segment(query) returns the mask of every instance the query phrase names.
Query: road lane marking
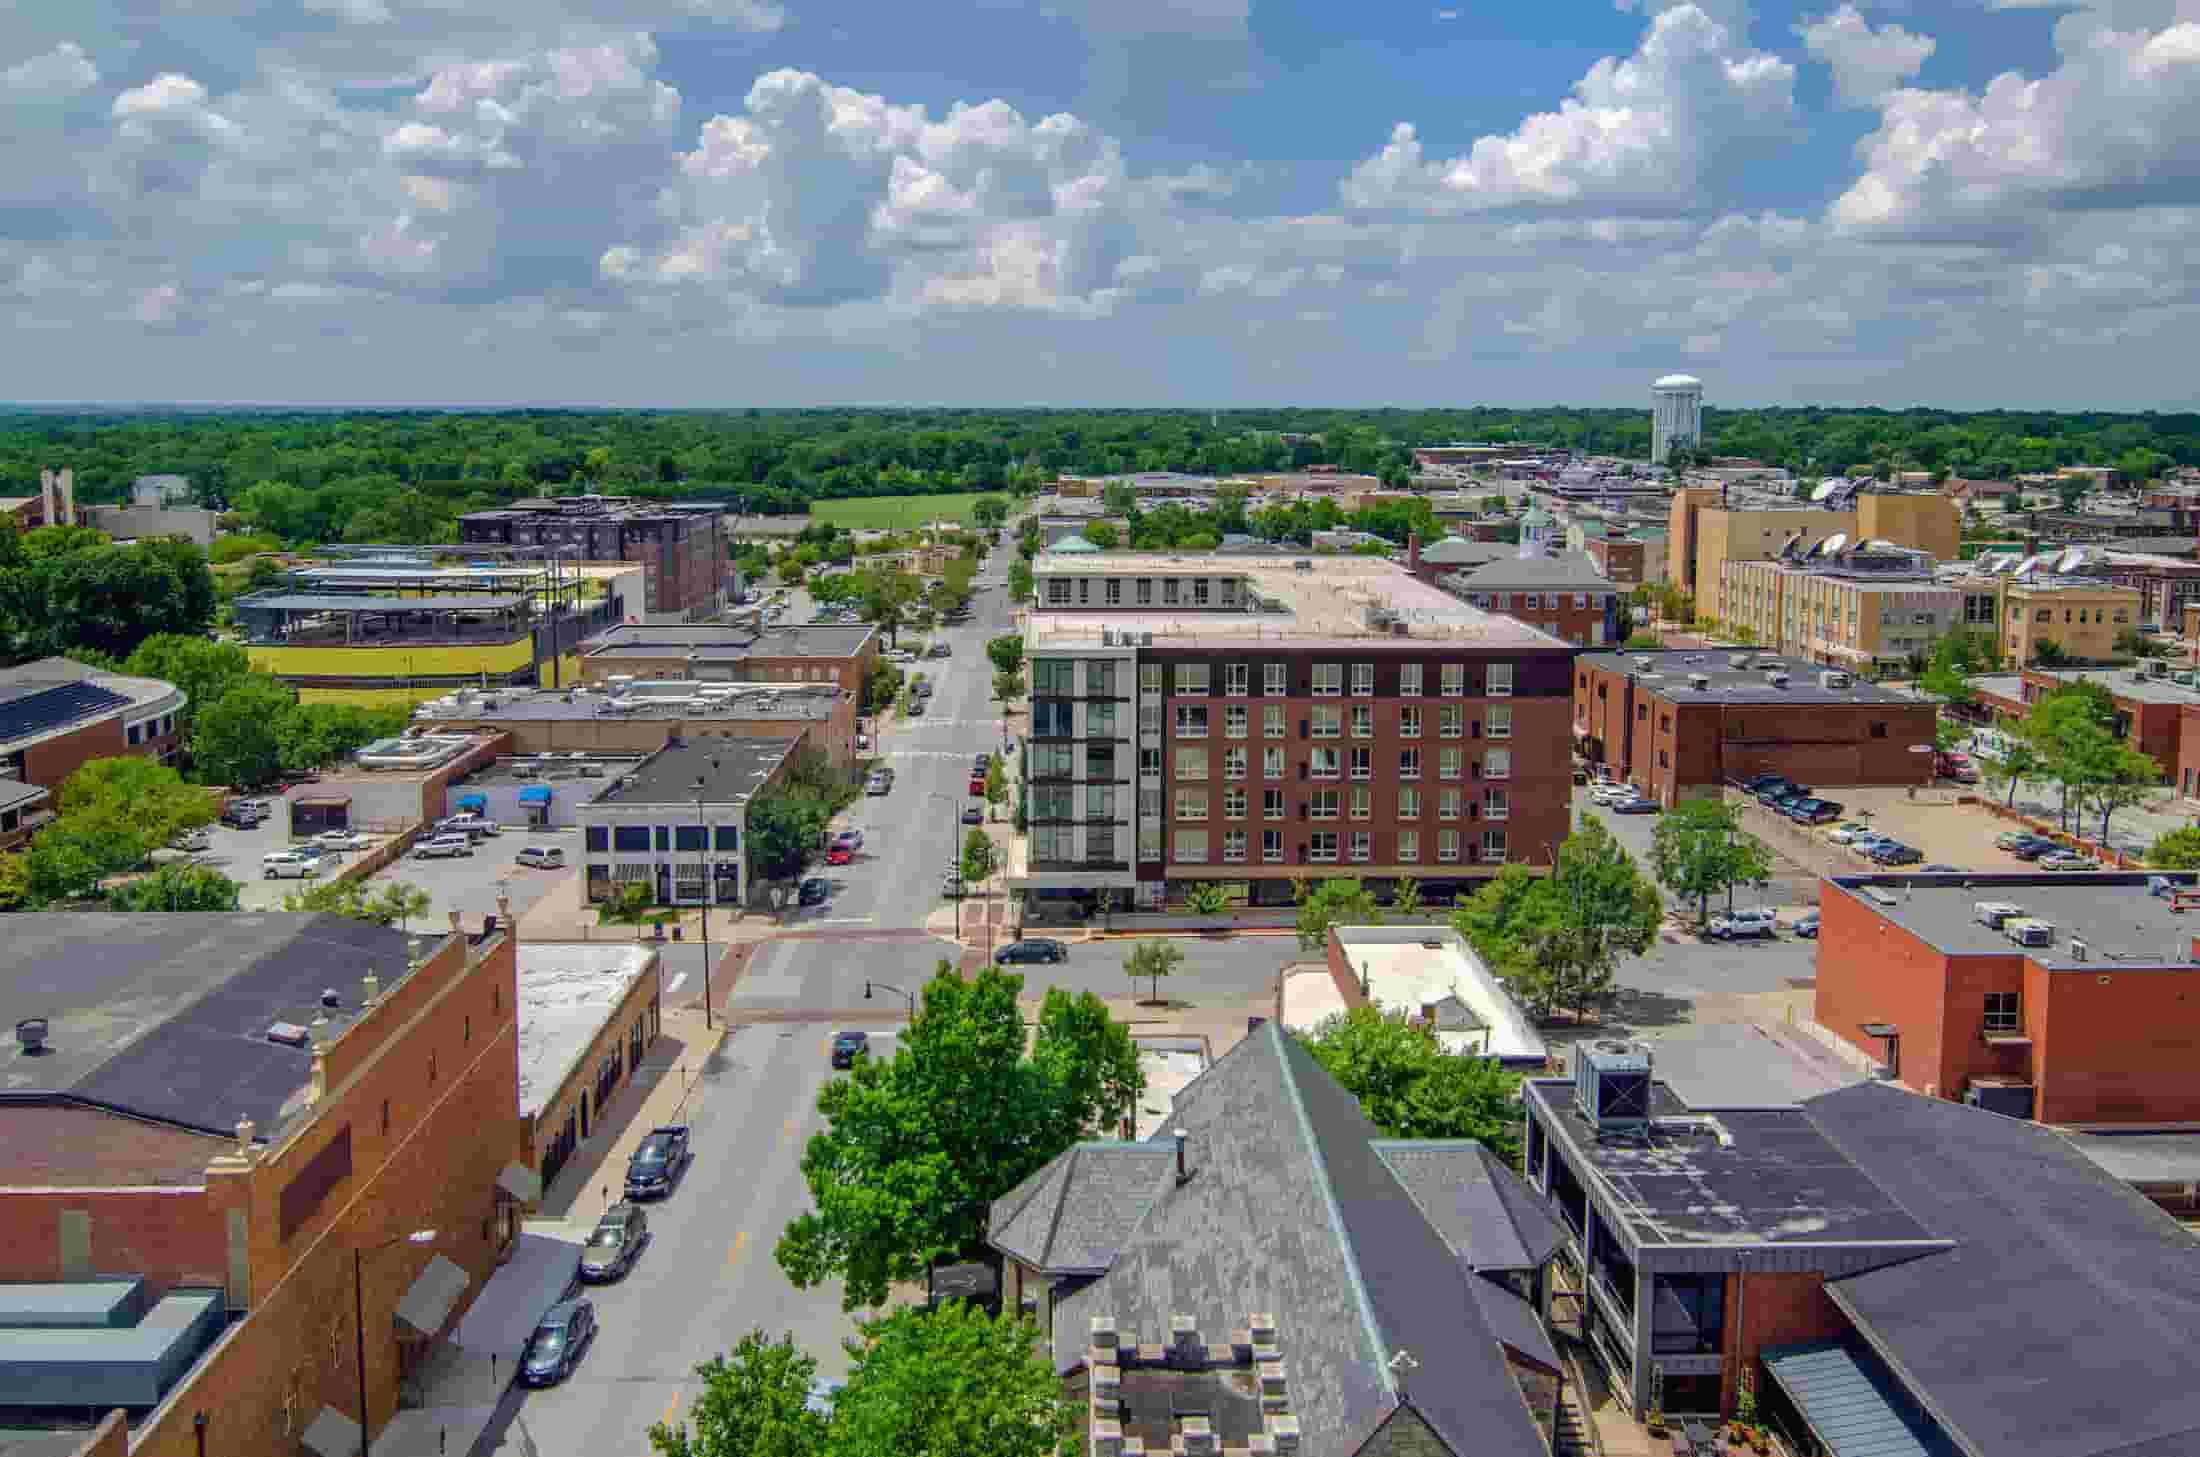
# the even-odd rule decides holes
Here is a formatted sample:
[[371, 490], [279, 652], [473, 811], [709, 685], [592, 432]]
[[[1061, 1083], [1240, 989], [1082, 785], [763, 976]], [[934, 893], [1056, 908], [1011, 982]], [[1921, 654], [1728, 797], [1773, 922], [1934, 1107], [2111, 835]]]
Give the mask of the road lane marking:
[[725, 1262], [729, 1269], [737, 1263], [748, 1238], [746, 1231], [740, 1231], [737, 1235]]

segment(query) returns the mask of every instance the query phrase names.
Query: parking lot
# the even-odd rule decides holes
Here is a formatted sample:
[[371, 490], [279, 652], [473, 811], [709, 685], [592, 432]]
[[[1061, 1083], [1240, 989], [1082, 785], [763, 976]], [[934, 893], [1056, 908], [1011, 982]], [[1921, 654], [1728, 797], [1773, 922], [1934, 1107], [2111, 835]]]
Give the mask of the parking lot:
[[[287, 807], [278, 802], [272, 815], [253, 829], [236, 829], [216, 823], [207, 827], [210, 845], [207, 851], [188, 857], [192, 862], [214, 869], [239, 883], [240, 908], [247, 911], [280, 909], [284, 897], [315, 881], [264, 878], [261, 859], [270, 852], [293, 848], [296, 843], [290, 835]], [[331, 851], [324, 855], [323, 879], [362, 852]], [[155, 860], [182, 858], [165, 851], [155, 853]], [[366, 836], [370, 847], [380, 843], [382, 837]]]
[[[410, 854], [367, 879], [369, 892], [391, 883], [407, 883], [428, 891], [433, 901], [424, 922], [444, 923], [450, 910], [460, 911], [469, 930], [484, 916], [496, 913], [498, 896], [509, 895], [514, 917], [522, 915], [564, 878], [581, 876], [579, 831], [506, 829], [500, 834], [477, 841], [471, 856], [427, 859]], [[552, 845], [564, 848], [567, 865], [562, 869], [540, 869], [515, 863], [520, 850], [530, 845]]]

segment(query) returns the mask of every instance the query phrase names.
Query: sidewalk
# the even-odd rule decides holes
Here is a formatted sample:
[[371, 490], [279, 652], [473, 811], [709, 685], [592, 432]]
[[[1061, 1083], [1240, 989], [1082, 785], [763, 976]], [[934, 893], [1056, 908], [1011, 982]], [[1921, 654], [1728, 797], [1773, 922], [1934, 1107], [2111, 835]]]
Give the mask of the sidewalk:
[[[576, 873], [567, 875], [517, 918], [518, 932], [523, 941], [632, 941], [638, 938], [636, 926], [600, 923], [596, 908], [586, 900], [584, 876]], [[764, 939], [778, 932], [777, 918], [768, 912], [742, 911], [730, 906], [711, 907], [710, 938], [713, 944]], [[669, 944], [675, 926], [680, 928], [683, 940], [701, 940], [701, 907], [665, 908], [665, 935]], [[655, 927], [643, 927], [640, 939], [649, 942], [655, 935]]]

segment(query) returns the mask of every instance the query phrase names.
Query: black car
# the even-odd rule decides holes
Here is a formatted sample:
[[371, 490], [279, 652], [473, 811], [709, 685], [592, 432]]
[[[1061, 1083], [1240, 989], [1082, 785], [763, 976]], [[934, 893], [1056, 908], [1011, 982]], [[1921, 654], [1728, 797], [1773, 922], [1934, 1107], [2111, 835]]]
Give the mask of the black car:
[[964, 809], [961, 816], [961, 823], [968, 825], [977, 825], [982, 823], [984, 818], [983, 811], [978, 806], [972, 805]]
[[584, 1246], [579, 1265], [579, 1278], [585, 1282], [605, 1282], [620, 1278], [628, 1271], [650, 1238], [646, 1213], [640, 1206], [628, 1201], [619, 1201], [604, 1212]]
[[867, 1033], [859, 1030], [844, 1030], [835, 1035], [831, 1044], [830, 1064], [833, 1069], [852, 1068], [858, 1058], [868, 1055], [869, 1041]]
[[586, 1299], [572, 1299], [555, 1304], [541, 1317], [521, 1357], [520, 1382], [529, 1387], [550, 1386], [568, 1377], [598, 1330], [592, 1303]]
[[666, 1196], [691, 1160], [688, 1129], [680, 1124], [653, 1128], [631, 1156], [625, 1179], [625, 1192], [629, 1199]]
[[1002, 965], [1026, 963], [1058, 963], [1066, 960], [1066, 946], [1061, 942], [1043, 938], [1033, 938], [1015, 942], [998, 949], [995, 955], [996, 963]]
[[1874, 862], [1882, 865], [1893, 866], [1921, 863], [1923, 859], [1922, 853], [1913, 847], [1897, 843], [1879, 846], [1870, 852], [1870, 857]]
[[814, 906], [824, 904], [828, 897], [829, 887], [825, 880], [812, 877], [801, 882], [798, 892], [798, 906]]
[[2034, 861], [2045, 855], [2056, 852], [2062, 847], [2054, 840], [2036, 836], [2028, 838], [2011, 848], [2011, 853], [2021, 860]]
[[1776, 772], [1764, 772], [1752, 776], [1742, 782], [1742, 787], [1745, 791], [1753, 794], [1772, 784], [1785, 782], [1785, 776]]

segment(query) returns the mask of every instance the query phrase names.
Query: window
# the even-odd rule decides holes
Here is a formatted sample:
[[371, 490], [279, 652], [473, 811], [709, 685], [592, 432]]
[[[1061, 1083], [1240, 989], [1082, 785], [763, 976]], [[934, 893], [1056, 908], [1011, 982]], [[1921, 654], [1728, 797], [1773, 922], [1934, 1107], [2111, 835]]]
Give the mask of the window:
[[1181, 781], [1202, 781], [1208, 778], [1208, 757], [1204, 749], [1197, 748], [1178, 748], [1175, 753], [1172, 777]]
[[1038, 659], [1033, 664], [1033, 695], [1039, 697], [1063, 697], [1074, 693], [1075, 662], [1065, 659]]
[[1224, 832], [1222, 858], [1226, 863], [1243, 863], [1247, 857], [1247, 833], [1242, 830], [1228, 830]]
[[1272, 747], [1264, 749], [1263, 762], [1263, 778], [1268, 779], [1279, 779], [1284, 777], [1285, 771], [1284, 749]]
[[1234, 696], [1246, 696], [1250, 690], [1250, 665], [1242, 662], [1225, 664], [1225, 693]]
[[1530, 593], [1525, 595], [1523, 602], [1523, 610], [1534, 611], [1540, 611], [1542, 607], [1541, 594]]
[[1193, 830], [1177, 829], [1174, 834], [1172, 859], [1178, 863], [1204, 863], [1208, 858], [1208, 838], [1205, 830]]
[[1373, 708], [1368, 705], [1355, 705], [1352, 710], [1352, 737], [1365, 739], [1374, 737], [1374, 727]]
[[1509, 778], [1510, 768], [1510, 754], [1508, 749], [1491, 749], [1484, 757], [1482, 771], [1485, 779], [1500, 780]]
[[1495, 739], [1505, 739], [1510, 737], [1512, 732], [1512, 707], [1508, 704], [1490, 706], [1486, 723], [1488, 737]]
[[1072, 777], [1074, 771], [1074, 749], [1072, 745], [1056, 743], [1038, 743], [1030, 746], [1031, 775], [1035, 779]]
[[1074, 800], [1072, 787], [1065, 785], [1043, 785], [1034, 787], [1030, 810], [1030, 818], [1041, 821], [1065, 820], [1071, 817]]
[[[1116, 697], [1117, 663], [1105, 660], [1086, 660], [1086, 695], [1097, 697]], [[1119, 583], [1110, 582], [1109, 586], [1119, 586]]]
[[1248, 761], [1248, 750], [1241, 746], [1227, 747], [1224, 754], [1224, 778], [1232, 780], [1242, 780], [1247, 777]]
[[1239, 787], [1225, 788], [1223, 799], [1223, 814], [1226, 819], [1241, 820], [1246, 817], [1248, 801], [1246, 790]]
[[1211, 584], [1208, 578], [1197, 578], [1192, 581], [1192, 600], [1194, 607], [1207, 607], [1210, 602]]
[[1445, 697], [1462, 697], [1465, 691], [1465, 670], [1463, 664], [1448, 663], [1441, 665], [1441, 694]]
[[1350, 844], [1350, 859], [1354, 862], [1364, 863], [1372, 860], [1372, 833], [1365, 831], [1356, 831], [1351, 833]]
[[1103, 784], [1087, 784], [1085, 799], [1085, 815], [1088, 820], [1111, 821], [1116, 818], [1116, 791], [1114, 786]]
[[1162, 596], [1163, 605], [1179, 605], [1181, 601], [1181, 581], [1174, 579], [1164, 579], [1161, 584]]
[[1282, 832], [1277, 830], [1263, 830], [1262, 835], [1262, 861], [1268, 863], [1279, 863], [1284, 859]]
[[682, 825], [675, 827], [675, 847], [676, 852], [699, 853], [705, 849], [706, 829], [701, 825]]
[[1456, 863], [1459, 859], [1460, 836], [1458, 831], [1450, 829], [1439, 830], [1437, 837], [1437, 860], [1446, 863]]
[[1138, 792], [1138, 812], [1142, 819], [1155, 820], [1161, 817], [1161, 793], [1159, 789], [1142, 787]]
[[1140, 689], [1142, 693], [1158, 694], [1162, 688], [1162, 669], [1159, 663], [1142, 663], [1139, 670]]
[[1135, 598], [1138, 606], [1150, 606], [1153, 602], [1153, 581], [1149, 578], [1139, 578], [1135, 585]]
[[650, 834], [647, 826], [618, 826], [613, 828], [613, 848], [617, 851], [627, 853], [647, 852], [650, 848]]
[[1464, 709], [1462, 705], [1449, 704], [1439, 707], [1439, 737], [1446, 739], [1458, 739], [1464, 736]]
[[1104, 591], [1106, 605], [1112, 607], [1120, 606], [1122, 601], [1122, 583], [1120, 579], [1111, 578], [1105, 582]]
[[1399, 777], [1403, 780], [1418, 780], [1421, 775], [1421, 751], [1417, 748], [1402, 748], [1399, 757]]
[[1076, 597], [1079, 605], [1088, 605], [1090, 598], [1091, 579], [1086, 578], [1079, 578], [1076, 583]]
[[1138, 838], [1138, 849], [1140, 861], [1157, 862], [1162, 859], [1162, 841], [1158, 827], [1141, 826]]
[[1175, 692], [1180, 695], [1196, 694], [1205, 696], [1210, 690], [1210, 670], [1206, 663], [1178, 663], [1175, 669]]
[[602, 826], [588, 826], [585, 832], [585, 843], [587, 851], [600, 853], [609, 850], [609, 830]]
[[1339, 818], [1340, 800], [1340, 792], [1335, 789], [1319, 789], [1312, 791], [1310, 817], [1316, 820], [1333, 820]]
[[1287, 665], [1280, 662], [1268, 662], [1263, 665], [1264, 696], [1287, 696]]
[[1049, 578], [1046, 583], [1047, 602], [1049, 606], [1067, 606], [1070, 601], [1070, 587], [1067, 579]]
[[1505, 788], [1491, 787], [1485, 790], [1483, 818], [1490, 820], [1503, 820], [1509, 818], [1509, 799], [1508, 792]]
[[1368, 820], [1371, 816], [1372, 797], [1370, 787], [1363, 785], [1355, 785], [1350, 788], [1349, 809], [1349, 817], [1355, 820]]
[[1284, 792], [1279, 789], [1265, 789], [1263, 797], [1263, 819], [1273, 821], [1281, 821], [1285, 816], [1285, 803]]
[[1356, 780], [1370, 780], [1372, 776], [1372, 749], [1365, 747], [1355, 747], [1350, 750], [1350, 777]]
[[1372, 697], [1375, 690], [1375, 665], [1371, 663], [1354, 663], [1351, 667], [1351, 692], [1354, 697]]
[[2021, 1031], [2019, 993], [1986, 993], [1984, 997], [1984, 1013], [1983, 1030], [1990, 1034], [2013, 1034]]
[[1398, 817], [1402, 819], [1416, 819], [1420, 817], [1421, 809], [1421, 790], [1413, 787], [1403, 787], [1399, 790]]
[[1318, 747], [1311, 750], [1310, 769], [1312, 777], [1318, 779], [1334, 779], [1340, 776], [1341, 756], [1336, 748]]
[[1175, 795], [1175, 819], [1182, 821], [1204, 821], [1208, 816], [1209, 802], [1208, 791], [1203, 788], [1179, 788]]
[[1653, 1354], [1661, 1355], [1717, 1355], [1723, 1348], [1724, 1275], [1652, 1275]]
[[1175, 736], [1179, 738], [1205, 738], [1208, 732], [1209, 710], [1206, 705], [1178, 704], [1175, 709]]
[[1314, 831], [1310, 836], [1309, 859], [1315, 862], [1332, 863], [1338, 859], [1338, 833], [1333, 831]]
[[1438, 816], [1440, 820], [1456, 820], [1461, 818], [1462, 794], [1458, 788], [1445, 788], [1440, 791], [1439, 799]]
[[1286, 724], [1285, 709], [1283, 705], [1271, 704], [1263, 706], [1263, 737], [1267, 739], [1283, 739], [1286, 735]]
[[1315, 663], [1312, 669], [1313, 697], [1333, 697], [1342, 695], [1343, 683], [1343, 665], [1338, 663]]
[[1399, 733], [1402, 738], [1418, 738], [1421, 734], [1421, 709], [1416, 705], [1408, 705], [1400, 708]]
[[1341, 738], [1342, 728], [1341, 710], [1334, 707], [1315, 706], [1311, 711], [1312, 738]]
[[1096, 738], [1112, 738], [1118, 735], [1117, 704], [1113, 702], [1093, 702], [1086, 705], [1086, 736]]
[[731, 825], [714, 826], [714, 848], [721, 851], [736, 851], [740, 848], [739, 839], [739, 827]]
[[1225, 737], [1233, 739], [1242, 739], [1248, 736], [1249, 722], [1249, 715], [1247, 707], [1243, 705], [1230, 705], [1225, 707]]
[[1416, 863], [1419, 859], [1419, 834], [1417, 830], [1401, 830], [1398, 835], [1397, 844], [1397, 859], [1403, 863]]
[[1586, 609], [1589, 604], [1587, 593], [1574, 593], [1573, 598], [1573, 607], [1578, 610]]
[[1068, 738], [1074, 733], [1073, 705], [1068, 699], [1033, 699], [1032, 735], [1036, 738]]
[[1513, 692], [1514, 676], [1514, 665], [1506, 662], [1490, 663], [1487, 671], [1486, 694], [1493, 697], [1511, 696]]
[[1457, 747], [1446, 747], [1440, 750], [1438, 776], [1442, 780], [1459, 780], [1463, 774], [1464, 751]]
[[1423, 666], [1417, 662], [1400, 665], [1399, 692], [1400, 696], [1408, 697], [1421, 695], [1423, 691], [1422, 682]]
[[654, 829], [654, 849], [660, 852], [670, 851], [670, 827], [657, 825]]
[[1481, 859], [1487, 862], [1495, 863], [1504, 861], [1507, 855], [1506, 842], [1506, 832], [1501, 828], [1492, 828], [1483, 830], [1481, 845]]
[[1888, 723], [1884, 721], [1871, 721], [1869, 727], [1870, 737], [1885, 739], [1888, 735]]

